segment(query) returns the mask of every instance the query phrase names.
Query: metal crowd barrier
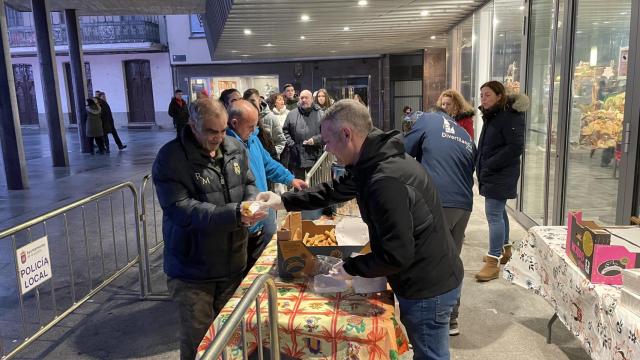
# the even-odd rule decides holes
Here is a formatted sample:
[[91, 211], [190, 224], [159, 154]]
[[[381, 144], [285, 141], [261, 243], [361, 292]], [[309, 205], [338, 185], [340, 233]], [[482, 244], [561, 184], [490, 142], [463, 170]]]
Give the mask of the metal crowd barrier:
[[258, 331], [257, 346], [259, 360], [264, 358], [262, 346], [263, 342], [261, 321], [260, 304], [260, 295], [265, 287], [267, 291], [268, 305], [268, 322], [270, 330], [270, 359], [275, 360], [280, 360], [278, 329], [277, 294], [275, 283], [271, 277], [267, 274], [263, 274], [256, 278], [243, 297], [237, 305], [228, 319], [217, 333], [213, 341], [203, 355], [201, 359], [206, 360], [218, 359], [221, 355], [223, 359], [227, 359], [225, 349], [239, 326], [241, 333], [241, 341], [243, 348], [243, 360], [248, 358], [248, 346], [246, 336], [246, 325], [245, 316], [253, 302], [255, 302], [257, 331]]
[[[13, 329], [7, 325], [2, 326], [2, 335], [13, 339], [10, 344], [18, 344], [13, 348], [6, 345], [0, 335], [0, 355], [2, 359], [10, 359], [62, 320], [97, 293], [123, 274], [137, 263], [140, 286], [140, 299], [145, 297], [143, 264], [140, 260], [141, 249], [138, 216], [139, 212], [137, 191], [133, 183], [125, 182], [71, 203], [0, 232], [0, 259], [5, 265], [13, 263], [15, 268], [0, 266], [0, 276], [5, 270], [15, 271], [17, 298], [14, 308], [19, 306], [19, 315], [11, 311], [9, 296], [3, 301], [0, 321], [5, 324], [21, 324], [22, 329]], [[18, 262], [25, 263], [26, 258], [17, 258], [18, 245], [23, 246], [46, 235], [48, 240], [52, 277], [31, 291], [21, 295], [21, 287]], [[129, 226], [135, 226], [135, 244], [138, 255], [130, 257]], [[11, 294], [11, 289], [4, 280], [0, 285], [1, 289]], [[131, 194], [133, 209], [131, 213], [131, 203], [125, 200], [127, 190]], [[117, 203], [114, 208], [114, 200], [119, 201], [118, 191], [122, 199], [122, 209]], [[101, 217], [101, 212], [110, 214], [110, 221]], [[12, 253], [5, 250], [10, 240]], [[103, 241], [103, 237], [108, 238], [110, 233], [111, 241]], [[126, 253], [126, 262], [121, 260]], [[71, 238], [80, 240], [71, 242]]]
[[[151, 174], [147, 174], [143, 179], [140, 188], [140, 201], [141, 207], [140, 220], [142, 232], [141, 241], [145, 267], [145, 282], [146, 286], [145, 299], [150, 300], [169, 300], [169, 295], [168, 291], [154, 291], [152, 278], [155, 272], [152, 272], [150, 255], [154, 254], [157, 250], [163, 248], [164, 244], [162, 236], [162, 215], [158, 215], [159, 204], [157, 200], [154, 183], [153, 185]], [[150, 189], [151, 195], [151, 199], [147, 199], [147, 189]], [[150, 207], [146, 206], [148, 201], [151, 202]], [[150, 243], [151, 236], [153, 241]], [[164, 273], [160, 272], [163, 277]]]
[[320, 183], [325, 182], [331, 182], [332, 178], [332, 165], [336, 158], [330, 153], [325, 151], [306, 175], [305, 181], [310, 185], [308, 186], [314, 186]]

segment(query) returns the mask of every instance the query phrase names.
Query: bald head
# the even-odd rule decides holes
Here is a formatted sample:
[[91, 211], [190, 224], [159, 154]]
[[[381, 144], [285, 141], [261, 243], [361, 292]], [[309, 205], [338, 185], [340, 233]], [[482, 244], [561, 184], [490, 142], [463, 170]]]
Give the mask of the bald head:
[[247, 141], [252, 133], [255, 131], [258, 121], [258, 112], [254, 105], [245, 100], [237, 100], [230, 104], [228, 110], [228, 125], [243, 141]]
[[310, 90], [302, 90], [300, 93], [299, 97], [300, 101], [300, 106], [304, 109], [308, 109], [312, 106], [313, 102], [313, 96]]

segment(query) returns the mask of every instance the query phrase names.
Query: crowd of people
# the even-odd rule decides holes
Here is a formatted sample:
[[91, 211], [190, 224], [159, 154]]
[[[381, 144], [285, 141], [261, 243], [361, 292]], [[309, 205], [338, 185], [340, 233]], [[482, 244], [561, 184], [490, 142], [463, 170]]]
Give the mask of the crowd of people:
[[[386, 277], [399, 302], [401, 319], [413, 348], [415, 359], [449, 359], [449, 336], [459, 334], [458, 311], [464, 274], [460, 255], [473, 205], [474, 171], [478, 181], [480, 195], [485, 196], [485, 208], [489, 229], [489, 247], [483, 268], [475, 275], [478, 281], [488, 281], [498, 278], [501, 265], [511, 256], [506, 201], [516, 196], [524, 132], [524, 113], [529, 103], [525, 95], [508, 95], [502, 83], [491, 81], [481, 85], [481, 110], [483, 123], [478, 143], [474, 141], [473, 110], [459, 93], [451, 90], [444, 91], [435, 105], [426, 112], [403, 109], [405, 133], [375, 129], [367, 106], [356, 99], [331, 100], [326, 90], [296, 92], [291, 84], [284, 85], [283, 94], [273, 94], [264, 100], [256, 89], [226, 89], [217, 100], [204, 93], [188, 106], [177, 90], [169, 108], [178, 136], [161, 148], [153, 165], [153, 179], [163, 212], [164, 266], [172, 299], [178, 305], [180, 321], [181, 359], [193, 359], [198, 345], [215, 316], [230, 297], [276, 231], [276, 211], [315, 211], [356, 198], [369, 232], [372, 253], [342, 260], [331, 269], [328, 275], [344, 281], [353, 277]], [[346, 171], [331, 181], [311, 187], [304, 181], [306, 174], [325, 150], [333, 155]], [[257, 201], [263, 210], [252, 213], [243, 212], [243, 203]]]

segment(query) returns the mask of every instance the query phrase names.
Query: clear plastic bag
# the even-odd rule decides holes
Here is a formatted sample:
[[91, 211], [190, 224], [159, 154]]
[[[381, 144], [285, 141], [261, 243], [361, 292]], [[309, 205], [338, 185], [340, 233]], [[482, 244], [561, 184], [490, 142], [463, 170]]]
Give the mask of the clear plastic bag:
[[313, 287], [313, 292], [318, 293], [328, 293], [343, 292], [347, 290], [351, 287], [351, 282], [346, 280], [339, 280], [334, 278], [329, 275], [321, 274], [314, 276]]
[[314, 275], [328, 275], [333, 266], [339, 263], [341, 259], [329, 256], [321, 255], [316, 255], [316, 263]]

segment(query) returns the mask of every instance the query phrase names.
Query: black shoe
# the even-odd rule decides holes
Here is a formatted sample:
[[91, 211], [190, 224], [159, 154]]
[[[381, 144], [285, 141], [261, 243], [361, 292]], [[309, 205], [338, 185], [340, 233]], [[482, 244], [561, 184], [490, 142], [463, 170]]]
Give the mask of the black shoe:
[[108, 149], [105, 150], [106, 153], [110, 153], [110, 150]]
[[119, 147], [119, 149], [120, 151], [124, 150], [127, 146], [128, 145], [123, 145]]

